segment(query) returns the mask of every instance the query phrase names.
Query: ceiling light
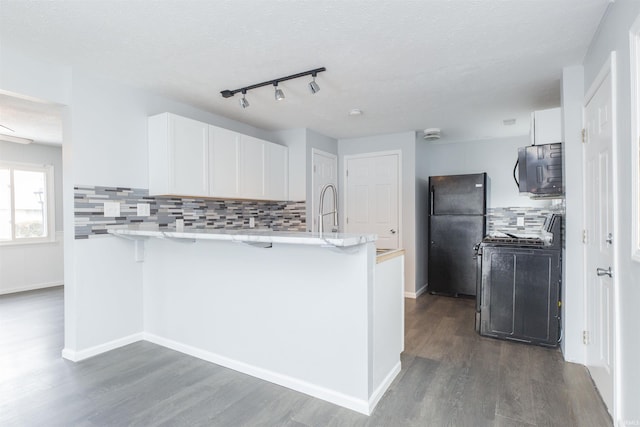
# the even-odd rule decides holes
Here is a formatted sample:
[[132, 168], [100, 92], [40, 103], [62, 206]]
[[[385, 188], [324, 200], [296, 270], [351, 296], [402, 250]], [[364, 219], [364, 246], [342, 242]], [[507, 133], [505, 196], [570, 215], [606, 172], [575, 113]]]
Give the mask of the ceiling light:
[[317, 73], [312, 73], [313, 81], [309, 83], [309, 87], [312, 93], [313, 94], [314, 94], [320, 91], [320, 87], [319, 86], [316, 82], [315, 80]]
[[33, 143], [33, 140], [31, 139], [24, 138], [0, 134], [0, 141], [11, 142], [23, 144], [28, 144]]
[[242, 91], [242, 93], [243, 95], [239, 102], [241, 107], [244, 108], [250, 107], [248, 106], [250, 105], [249, 103], [245, 96], [246, 94], [246, 89]]
[[278, 88], [278, 82], [273, 83], [275, 90], [275, 99], [278, 101], [284, 100], [285, 96], [282, 90]]
[[351, 116], [358, 116], [363, 114], [362, 110], [357, 108], [354, 108], [350, 110], [348, 114]]
[[221, 91], [221, 95], [225, 98], [233, 97], [237, 93], [242, 93], [243, 96], [239, 103], [242, 108], [246, 108], [250, 105], [246, 98], [246, 92], [250, 90], [265, 86], [272, 85], [274, 86], [274, 94], [277, 101], [283, 100], [285, 97], [284, 92], [278, 88], [278, 83], [306, 76], [313, 76], [313, 81], [309, 83], [309, 87], [312, 93], [314, 94], [320, 90], [320, 86], [314, 81], [318, 73], [326, 71], [325, 67], [315, 69], [279, 78], [263, 82], [232, 90], [225, 90]]

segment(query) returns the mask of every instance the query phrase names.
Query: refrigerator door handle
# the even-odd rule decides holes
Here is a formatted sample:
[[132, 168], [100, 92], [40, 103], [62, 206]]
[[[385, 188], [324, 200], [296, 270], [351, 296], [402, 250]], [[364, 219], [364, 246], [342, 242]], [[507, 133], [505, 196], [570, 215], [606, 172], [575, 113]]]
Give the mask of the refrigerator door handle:
[[434, 186], [431, 186], [430, 191], [430, 215], [433, 215], [434, 213], [434, 193], [435, 191]]

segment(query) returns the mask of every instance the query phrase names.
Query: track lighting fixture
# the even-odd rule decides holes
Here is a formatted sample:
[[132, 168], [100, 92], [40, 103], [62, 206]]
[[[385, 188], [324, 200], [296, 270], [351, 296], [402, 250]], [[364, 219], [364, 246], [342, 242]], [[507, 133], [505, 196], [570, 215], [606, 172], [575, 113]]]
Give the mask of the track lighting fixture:
[[242, 94], [243, 94], [242, 98], [240, 100], [240, 105], [242, 108], [246, 108], [250, 105], [248, 101], [245, 96], [246, 94], [246, 90], [242, 90]]
[[278, 87], [278, 82], [276, 82], [272, 85], [274, 85], [275, 93], [275, 97], [276, 101], [280, 101], [284, 99], [285, 97], [284, 92], [279, 88]]
[[321, 90], [320, 89], [319, 85], [315, 81], [317, 73], [313, 73], [312, 75], [313, 79], [312, 82], [309, 83], [309, 87], [312, 93], [313, 94], [314, 94]]
[[237, 93], [242, 93], [242, 98], [239, 103], [242, 108], [246, 108], [250, 105], [246, 97], [247, 91], [261, 87], [270, 85], [274, 85], [274, 95], [276, 100], [281, 102], [285, 97], [284, 92], [278, 87], [278, 83], [310, 75], [313, 77], [313, 81], [309, 83], [309, 88], [313, 94], [317, 93], [320, 89], [320, 86], [316, 83], [315, 79], [318, 73], [326, 71], [325, 67], [319, 68], [292, 75], [271, 80], [233, 90], [225, 90], [221, 91], [221, 95], [225, 98], [233, 97]]

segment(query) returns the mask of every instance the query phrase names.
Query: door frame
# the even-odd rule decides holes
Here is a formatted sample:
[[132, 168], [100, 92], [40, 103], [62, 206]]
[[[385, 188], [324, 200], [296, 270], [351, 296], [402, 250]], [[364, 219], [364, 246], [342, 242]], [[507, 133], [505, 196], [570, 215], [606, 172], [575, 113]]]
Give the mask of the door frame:
[[[316, 218], [317, 209], [319, 204], [319, 200], [316, 202], [316, 191], [315, 179], [316, 155], [321, 155], [332, 159], [335, 165], [336, 177], [336, 182], [334, 183], [337, 190], [339, 184], [338, 179], [339, 175], [338, 166], [338, 156], [335, 154], [320, 150], [316, 148], [312, 148], [311, 153], [311, 196], [310, 219], [310, 226], [309, 230], [314, 233], [317, 227], [314, 226], [314, 222]], [[340, 224], [344, 223], [339, 222], [338, 227], [340, 230]], [[334, 208], [338, 209], [338, 205]], [[339, 221], [341, 221], [340, 217]]]
[[346, 232], [346, 218], [348, 202], [347, 191], [347, 168], [349, 160], [376, 157], [380, 157], [390, 155], [397, 155], [398, 177], [397, 178], [398, 188], [398, 228], [400, 231], [398, 238], [398, 247], [403, 249], [403, 236], [404, 232], [403, 221], [403, 207], [402, 179], [403, 175], [402, 164], [402, 150], [387, 150], [385, 151], [373, 152], [344, 155], [343, 160], [342, 182], [343, 204], [344, 208], [340, 216], [341, 223], [344, 224], [344, 229]]
[[[619, 249], [620, 233], [618, 217], [619, 207], [619, 181], [615, 170], [618, 163], [617, 118], [617, 79], [616, 52], [612, 51], [604, 63], [585, 94], [582, 110], [583, 116], [583, 130], [586, 124], [586, 107], [608, 75], [611, 75], [611, 103], [612, 139], [611, 143], [612, 153], [612, 192], [613, 204], [612, 209], [614, 238], [612, 248], [612, 264], [613, 275], [612, 280], [614, 312], [613, 321], [613, 355], [612, 359], [613, 395], [612, 408], [608, 408], [614, 421], [619, 413], [620, 397], [620, 353], [619, 349], [620, 337], [620, 317], [619, 286]], [[583, 173], [582, 181], [583, 185], [583, 207], [582, 226], [583, 230], [587, 230], [586, 181], [586, 148], [583, 144], [582, 151]], [[583, 286], [587, 287], [587, 274], [594, 274], [593, 270], [596, 266], [589, 266], [587, 262], [587, 246], [583, 245]], [[583, 330], [589, 331], [590, 302], [588, 298], [590, 293], [585, 290], [584, 295], [584, 309]], [[586, 367], [589, 360], [586, 347], [584, 358]]]

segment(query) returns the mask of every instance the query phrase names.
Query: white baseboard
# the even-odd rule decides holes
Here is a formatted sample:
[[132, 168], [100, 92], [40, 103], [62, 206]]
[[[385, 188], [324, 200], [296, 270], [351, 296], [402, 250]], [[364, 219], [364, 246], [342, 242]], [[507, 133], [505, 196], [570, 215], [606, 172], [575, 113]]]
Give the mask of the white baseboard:
[[424, 286], [419, 289], [415, 292], [409, 292], [405, 291], [404, 296], [407, 298], [411, 298], [415, 299], [425, 292], [426, 292], [427, 288], [427, 287], [426, 283]]
[[77, 362], [120, 347], [131, 344], [135, 342], [143, 340], [143, 333], [137, 333], [121, 338], [83, 350], [77, 351], [66, 348], [62, 350], [62, 357], [73, 362]]
[[[375, 405], [371, 403], [373, 398], [368, 401], [360, 399], [304, 381], [251, 365], [191, 346], [152, 334], [144, 333], [144, 339], [148, 341], [183, 353], [210, 362], [277, 384], [355, 411], [368, 416]], [[385, 381], [391, 376], [391, 382], [397, 373], [391, 372]], [[375, 404], [385, 392], [384, 391], [383, 390], [380, 396], [376, 396]]]
[[398, 362], [387, 375], [378, 387], [374, 391], [372, 395], [369, 400], [369, 411], [367, 415], [371, 414], [390, 385], [396, 377], [401, 371], [401, 363], [399, 360]]
[[36, 284], [20, 287], [5, 289], [0, 289], [0, 295], [8, 294], [27, 291], [47, 288], [60, 286], [64, 285], [64, 281], [56, 281], [52, 282]]

